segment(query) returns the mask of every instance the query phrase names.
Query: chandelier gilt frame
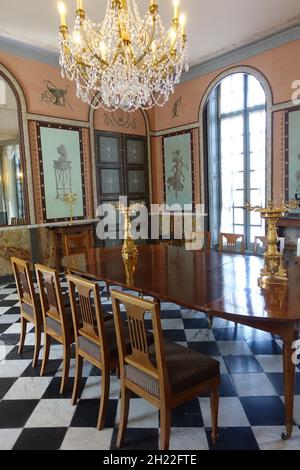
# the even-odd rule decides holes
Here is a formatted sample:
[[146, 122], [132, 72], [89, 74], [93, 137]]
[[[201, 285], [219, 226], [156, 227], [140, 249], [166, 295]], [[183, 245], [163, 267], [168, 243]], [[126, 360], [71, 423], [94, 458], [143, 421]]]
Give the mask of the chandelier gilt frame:
[[60, 49], [60, 62], [62, 74], [76, 83], [77, 96], [94, 108], [102, 107], [110, 111], [121, 109], [125, 111], [134, 111], [138, 109], [149, 109], [155, 105], [162, 106], [168, 101], [170, 94], [174, 92], [174, 87], [179, 81], [184, 70], [188, 71], [187, 52], [187, 40], [185, 30], [185, 15], [179, 15], [179, 0], [174, 0], [174, 14], [171, 28], [166, 32], [160, 18], [157, 0], [150, 0], [148, 11], [144, 16], [140, 15], [137, 5], [136, 0], [108, 0], [106, 14], [101, 24], [95, 24], [87, 17], [82, 0], [77, 0], [77, 7], [75, 23], [73, 31], [69, 32], [66, 20], [66, 9], [64, 4], [60, 2], [59, 7], [61, 22], [59, 33]]

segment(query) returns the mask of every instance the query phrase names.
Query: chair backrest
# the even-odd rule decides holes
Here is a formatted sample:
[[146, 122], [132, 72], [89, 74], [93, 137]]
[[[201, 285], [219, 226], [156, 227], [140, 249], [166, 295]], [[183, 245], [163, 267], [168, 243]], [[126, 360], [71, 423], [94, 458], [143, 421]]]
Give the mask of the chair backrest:
[[258, 249], [260, 242], [264, 248], [265, 246], [266, 248], [267, 241], [265, 236], [256, 236], [254, 242], [254, 255], [257, 255], [258, 253]]
[[[112, 291], [111, 293], [119, 356], [121, 377], [125, 377], [125, 369], [126, 365], [130, 365], [155, 379], [159, 382], [160, 398], [164, 399], [170, 394], [170, 390], [163, 346], [163, 338], [160, 317], [160, 308], [158, 303], [143, 300], [131, 295], [122, 293], [118, 291]], [[154, 339], [155, 357], [149, 355], [149, 342], [147, 339], [145, 324], [145, 314], [150, 312]], [[120, 307], [121, 303], [125, 308], [125, 313], [129, 331], [130, 348], [126, 347], [125, 343], [124, 324]]]
[[[245, 239], [244, 235], [238, 234], [237, 234], [220, 233], [219, 247], [219, 251], [221, 252], [236, 253], [244, 254], [245, 250]], [[226, 241], [225, 245], [224, 241]], [[240, 245], [239, 247], [239, 243], [240, 241]]]
[[65, 308], [58, 272], [55, 270], [43, 265], [36, 264], [35, 267], [39, 287], [42, 310], [44, 320], [44, 324], [46, 324], [47, 317], [53, 319], [62, 325], [62, 333], [65, 337], [68, 330], [67, 329], [67, 324]]
[[99, 285], [95, 282], [89, 281], [73, 275], [68, 275], [67, 278], [69, 288], [75, 340], [77, 345], [81, 336], [85, 338], [99, 346], [101, 353], [101, 360], [102, 364], [107, 363], [109, 356], [109, 350], [105, 333], [104, 319], [101, 305]]
[[88, 232], [81, 232], [83, 233], [75, 234], [65, 234], [64, 237], [64, 253], [66, 256], [70, 256], [74, 254], [77, 254], [82, 253], [91, 248], [92, 249], [90, 236]]
[[42, 318], [38, 318], [38, 314], [39, 310], [38, 306], [38, 302], [34, 287], [32, 273], [29, 261], [23, 260], [12, 256], [11, 260], [15, 279], [21, 307], [21, 309], [24, 304], [32, 307], [36, 320]]

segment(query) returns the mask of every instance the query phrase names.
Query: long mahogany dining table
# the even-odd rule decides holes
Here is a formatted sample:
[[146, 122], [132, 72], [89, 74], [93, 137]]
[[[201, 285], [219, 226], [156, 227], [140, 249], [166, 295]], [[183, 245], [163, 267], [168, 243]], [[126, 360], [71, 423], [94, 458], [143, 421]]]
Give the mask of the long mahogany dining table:
[[98, 281], [105, 281], [112, 285], [119, 286], [156, 299], [169, 302], [227, 320], [277, 335], [283, 340], [283, 363], [285, 399], [285, 431], [282, 435], [282, 439], [288, 439], [292, 436], [295, 380], [294, 341], [298, 339], [300, 326], [300, 266], [295, 263], [288, 268], [288, 284], [284, 286], [273, 286], [267, 289], [260, 288], [257, 281], [263, 264], [263, 259], [259, 257], [221, 253], [210, 251], [188, 251], [184, 248], [159, 245], [144, 245], [139, 247], [138, 259], [125, 262], [121, 255], [121, 248], [99, 248], [88, 250], [84, 253], [63, 258], [62, 263], [67, 271]]

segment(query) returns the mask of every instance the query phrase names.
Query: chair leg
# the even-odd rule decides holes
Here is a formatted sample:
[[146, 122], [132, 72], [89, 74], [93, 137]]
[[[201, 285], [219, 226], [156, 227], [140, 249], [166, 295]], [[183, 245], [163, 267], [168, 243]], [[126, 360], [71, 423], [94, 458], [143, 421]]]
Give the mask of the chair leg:
[[18, 354], [21, 354], [23, 350], [26, 336], [27, 328], [27, 321], [22, 315], [21, 318], [21, 329], [20, 342], [18, 352]]
[[220, 390], [216, 389], [212, 391], [210, 399], [211, 403], [211, 410], [212, 430], [212, 437], [213, 445], [217, 444], [216, 443], [216, 440], [218, 436], [218, 421], [219, 401], [219, 391]]
[[107, 299], [110, 300], [110, 288], [109, 283], [106, 283], [107, 295]]
[[62, 378], [61, 381], [60, 394], [63, 394], [65, 390], [69, 377], [70, 364], [71, 354], [71, 349], [69, 345], [67, 343], [65, 346], [64, 344], [64, 349], [63, 368]]
[[76, 366], [74, 382], [72, 398], [72, 405], [76, 405], [78, 397], [79, 385], [79, 380], [80, 382], [82, 376], [83, 362], [83, 358], [79, 355], [76, 354]]
[[46, 369], [49, 357], [51, 341], [51, 336], [50, 336], [45, 333], [44, 336], [44, 353], [42, 365], [40, 375], [43, 376], [44, 376]]
[[33, 368], [37, 367], [41, 343], [41, 339], [42, 329], [41, 325], [37, 323], [35, 326], [35, 344], [33, 362]]
[[208, 325], [208, 329], [212, 329], [213, 325], [213, 316], [211, 315], [207, 315]]
[[106, 415], [108, 400], [109, 400], [110, 378], [110, 370], [106, 371], [102, 370], [102, 375], [101, 379], [102, 384], [101, 389], [100, 406], [98, 418], [97, 427], [98, 430], [102, 430], [104, 427]]
[[119, 427], [117, 441], [117, 448], [123, 447], [122, 446], [124, 442], [125, 434], [125, 432], [127, 427], [129, 410], [130, 404], [130, 393], [128, 389], [124, 386], [122, 386], [121, 397], [121, 410]]
[[160, 437], [159, 450], [168, 450], [169, 448], [170, 439], [171, 423], [171, 410], [167, 408], [165, 408], [160, 410]]

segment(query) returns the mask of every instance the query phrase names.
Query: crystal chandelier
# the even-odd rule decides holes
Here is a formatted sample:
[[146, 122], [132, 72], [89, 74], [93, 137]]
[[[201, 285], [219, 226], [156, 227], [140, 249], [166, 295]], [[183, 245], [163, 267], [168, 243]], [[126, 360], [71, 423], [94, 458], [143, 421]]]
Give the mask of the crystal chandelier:
[[163, 106], [174, 91], [174, 87], [180, 80], [183, 70], [188, 70], [186, 37], [185, 30], [185, 15], [179, 15], [179, 0], [174, 0], [174, 14], [171, 28], [166, 32], [160, 18], [157, 0], [151, 0], [147, 13], [142, 17], [138, 11], [136, 0], [108, 0], [105, 18], [101, 24], [95, 24], [88, 18], [84, 9], [83, 0], [77, 0], [77, 7], [75, 23], [73, 31], [69, 32], [66, 20], [66, 9], [64, 3], [59, 3], [61, 22], [59, 35], [60, 43], [60, 63], [63, 77], [67, 77], [76, 83], [77, 96], [94, 108], [102, 107], [110, 111], [121, 109], [125, 111], [134, 111], [139, 108], [148, 109], [155, 105]]

